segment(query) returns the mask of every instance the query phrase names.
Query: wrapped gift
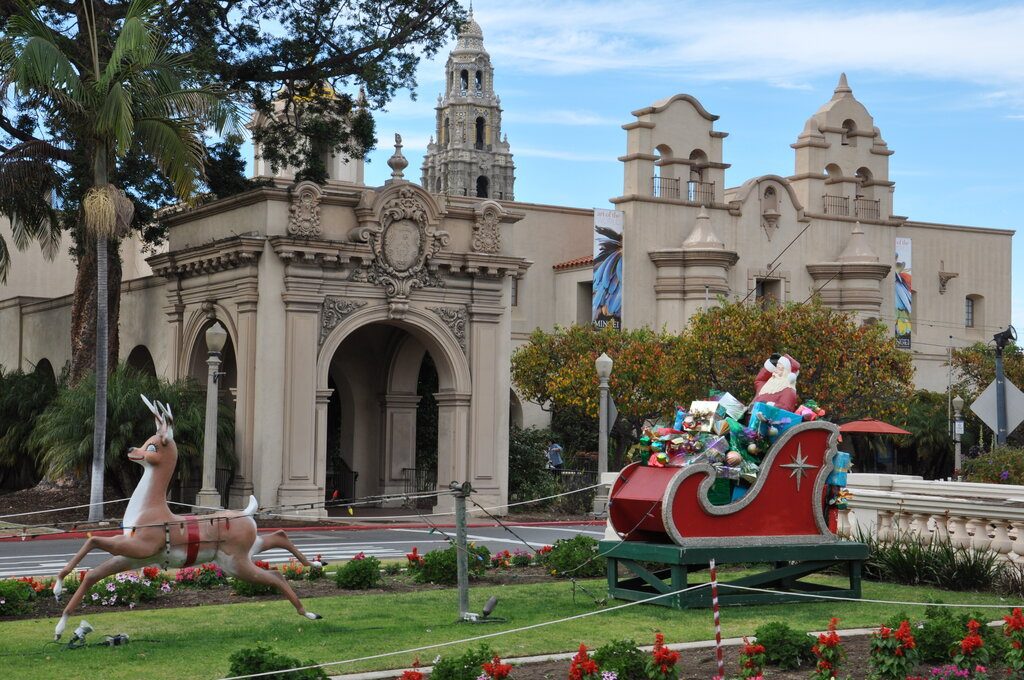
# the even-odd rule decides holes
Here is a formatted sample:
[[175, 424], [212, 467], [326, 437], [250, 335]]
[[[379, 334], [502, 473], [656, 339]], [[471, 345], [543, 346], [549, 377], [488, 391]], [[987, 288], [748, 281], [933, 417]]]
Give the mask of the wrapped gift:
[[847, 486], [847, 476], [852, 466], [852, 457], [850, 453], [843, 451], [837, 451], [833, 457], [833, 470], [829, 476], [827, 482], [830, 486], [843, 487]]
[[736, 481], [741, 480], [741, 467], [737, 466], [729, 466], [724, 465], [716, 467], [717, 479], [726, 479]]
[[802, 418], [797, 414], [763, 402], [757, 402], [753, 404], [749, 421], [749, 427], [757, 431], [762, 435], [767, 435], [771, 441], [788, 429], [801, 422]]
[[716, 435], [726, 435], [730, 430], [730, 425], [727, 419], [716, 416], [716, 417], [712, 424], [710, 432]]
[[720, 395], [718, 399], [718, 407], [716, 411], [717, 415], [723, 419], [725, 418], [740, 419], [746, 410], [746, 406], [731, 394], [727, 392]]
[[751, 461], [745, 459], [740, 466], [740, 479], [749, 484], [753, 484], [759, 473], [759, 465]]
[[677, 431], [683, 431], [683, 423], [688, 413], [681, 407], [677, 407], [673, 423], [673, 429]]
[[730, 449], [730, 443], [728, 438], [723, 436], [710, 437], [705, 440], [703, 444], [703, 451], [710, 456], [719, 456], [723, 458]]
[[689, 431], [704, 432], [711, 432], [712, 427], [719, 402], [709, 401], [695, 401], [691, 403], [686, 419], [684, 419], [684, 428]]

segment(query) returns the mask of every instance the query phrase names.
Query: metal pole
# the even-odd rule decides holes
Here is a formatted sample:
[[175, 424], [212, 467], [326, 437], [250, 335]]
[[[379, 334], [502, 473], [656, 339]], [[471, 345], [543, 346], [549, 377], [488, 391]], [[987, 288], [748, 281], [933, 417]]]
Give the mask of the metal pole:
[[203, 470], [202, 487], [197, 496], [195, 504], [209, 508], [221, 508], [220, 494], [216, 487], [217, 422], [218, 408], [217, 377], [221, 360], [220, 352], [208, 352], [208, 371], [203, 456]]
[[453, 492], [455, 505], [456, 539], [457, 565], [457, 580], [459, 603], [459, 621], [468, 620], [467, 614], [469, 609], [468, 554], [466, 519], [466, 497], [471, 490], [468, 482], [461, 485], [454, 481], [449, 485]]
[[954, 452], [954, 476], [957, 481], [962, 481], [962, 462], [961, 433], [963, 422], [961, 411], [961, 407], [955, 407], [954, 424], [954, 441], [955, 445]]
[[[608, 380], [599, 378], [600, 382], [599, 391], [599, 431], [598, 454], [598, 482], [601, 483], [602, 475], [608, 471], [608, 439], [609, 433], [608, 410], [608, 400], [609, 384]], [[607, 501], [607, 491], [602, 485], [595, 494], [592, 511], [595, 515], [600, 517], [604, 514]]]
[[997, 420], [996, 443], [999, 445], [1005, 445], [1007, 438], [1007, 421], [1005, 387], [1005, 379], [1003, 365], [1003, 345], [997, 341], [995, 353], [996, 412]]

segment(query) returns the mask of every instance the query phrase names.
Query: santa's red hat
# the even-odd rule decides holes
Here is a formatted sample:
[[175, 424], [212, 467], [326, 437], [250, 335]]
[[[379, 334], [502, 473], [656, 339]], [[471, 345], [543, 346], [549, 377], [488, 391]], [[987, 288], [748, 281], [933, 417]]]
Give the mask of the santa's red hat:
[[[800, 363], [788, 354], [784, 354], [780, 358], [778, 363], [786, 366], [789, 372], [791, 380], [795, 381], [796, 376], [799, 374], [801, 368]], [[770, 358], [764, 362], [764, 368], [773, 372], [778, 365], [773, 363]]]

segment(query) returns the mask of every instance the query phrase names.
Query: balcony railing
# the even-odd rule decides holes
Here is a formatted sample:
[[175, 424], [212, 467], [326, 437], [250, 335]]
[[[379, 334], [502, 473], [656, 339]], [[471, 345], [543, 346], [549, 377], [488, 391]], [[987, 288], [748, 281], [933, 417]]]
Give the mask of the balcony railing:
[[854, 201], [855, 216], [867, 219], [880, 219], [880, 200], [874, 199], [856, 198]]
[[652, 196], [662, 198], [671, 198], [676, 199], [680, 198], [680, 180], [677, 178], [669, 178], [657, 176], [652, 176]]
[[823, 197], [823, 212], [827, 215], [834, 215], [849, 216], [849, 198], [844, 196], [829, 195], [825, 194]]
[[686, 200], [706, 205], [712, 203], [714, 199], [714, 182], [687, 181], [687, 195]]

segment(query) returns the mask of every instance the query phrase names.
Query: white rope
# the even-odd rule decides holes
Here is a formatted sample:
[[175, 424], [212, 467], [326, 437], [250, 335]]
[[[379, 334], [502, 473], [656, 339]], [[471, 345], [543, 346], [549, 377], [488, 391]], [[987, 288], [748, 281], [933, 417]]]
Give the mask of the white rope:
[[[513, 503], [487, 507], [467, 508], [467, 513], [482, 512], [536, 503], [587, 491], [600, 487], [603, 484], [596, 484], [575, 490], [544, 497]], [[357, 520], [346, 518], [312, 518], [308, 516], [280, 513], [265, 513], [260, 511], [260, 515], [265, 518], [276, 519], [294, 519], [307, 520], [316, 519], [321, 522], [329, 522], [350, 523]], [[364, 523], [382, 521], [393, 521], [414, 518], [414, 515], [393, 515], [391, 516], [370, 516], [359, 518], [359, 521]], [[424, 518], [435, 517], [454, 516], [454, 511], [424, 514], [420, 513], [415, 516]]]
[[818, 600], [829, 600], [910, 606], [962, 608], [978, 608], [1007, 609], [1013, 606], [1012, 604], [972, 604], [900, 601], [895, 601], [866, 598], [857, 598], [841, 596], [832, 596], [816, 593], [806, 593], [794, 591], [782, 591], [723, 583], [719, 583], [717, 587], [756, 592], [791, 595], [799, 597], [812, 598]]
[[96, 503], [92, 503], [48, 509], [4, 515], [0, 515], [0, 520], [9, 518], [29, 515], [42, 514], [89, 507], [93, 505], [103, 505], [117, 503], [130, 500], [130, 498], [119, 499], [106, 501]]
[[242, 680], [246, 678], [262, 677], [279, 673], [288, 673], [317, 668], [355, 663], [406, 654], [411, 654], [454, 645], [479, 641], [567, 622], [651, 602], [660, 599], [707, 587], [709, 583], [703, 583], [678, 590], [653, 596], [648, 598], [551, 621], [542, 622], [521, 627], [472, 637], [459, 640], [437, 643], [429, 645], [357, 658], [292, 668], [223, 678], [222, 680]]

